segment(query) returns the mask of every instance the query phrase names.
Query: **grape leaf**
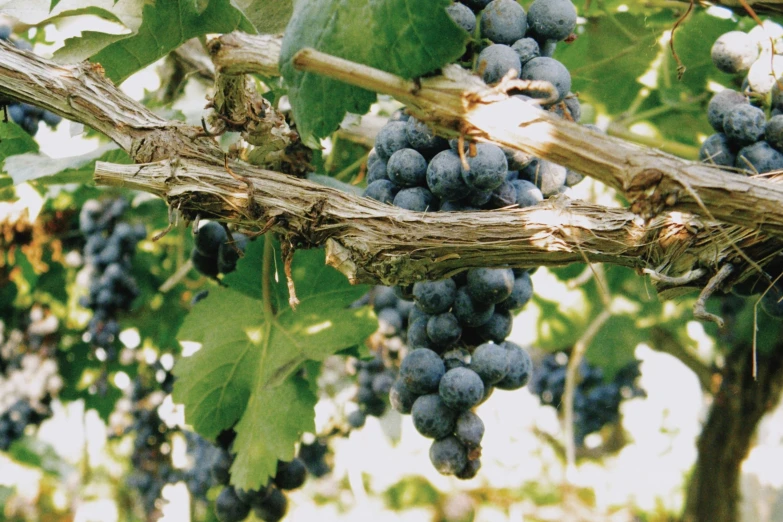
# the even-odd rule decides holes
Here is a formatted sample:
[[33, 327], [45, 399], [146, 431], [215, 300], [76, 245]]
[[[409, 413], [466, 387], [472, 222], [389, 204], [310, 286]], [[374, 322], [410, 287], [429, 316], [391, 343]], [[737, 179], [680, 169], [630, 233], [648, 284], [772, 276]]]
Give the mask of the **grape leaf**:
[[91, 31], [82, 31], [81, 36], [66, 39], [63, 47], [54, 52], [53, 59], [54, 61], [61, 64], [72, 64], [81, 62], [88, 59], [107, 47], [111, 44], [128, 38], [128, 34], [113, 34]]
[[137, 30], [142, 20], [142, 7], [151, 0], [5, 0], [0, 0], [0, 8], [4, 13], [18, 20], [24, 25], [39, 25], [55, 19], [86, 14], [94, 15], [108, 20], [120, 23], [133, 31]]
[[[634, 99], [642, 86], [637, 80], [648, 68], [657, 55], [659, 48], [656, 42], [660, 34], [647, 27], [647, 22], [644, 16], [625, 13], [614, 13], [611, 18], [607, 16], [589, 19], [584, 31], [573, 43], [558, 45], [556, 57], [569, 69], [573, 81], [572, 90], [593, 101], [605, 105], [610, 114], [616, 114], [626, 109]], [[622, 85], [623, 89], [618, 89], [617, 85]]]
[[0, 123], [0, 161], [6, 160], [9, 157], [20, 154], [38, 151], [38, 145], [34, 139], [15, 123], [10, 120], [7, 122]]
[[270, 282], [269, 303], [263, 303], [260, 273], [267, 238], [250, 243], [235, 272], [224, 280], [228, 287], [212, 288], [207, 298], [197, 304], [185, 319], [178, 336], [181, 341], [197, 341], [203, 346], [194, 355], [179, 360], [174, 369], [177, 378], [173, 394], [175, 401], [185, 404], [186, 419], [203, 437], [214, 438], [223, 430], [236, 425], [237, 437], [234, 448], [238, 455], [231, 472], [235, 485], [245, 489], [256, 489], [275, 473], [277, 459], [292, 459], [294, 445], [303, 431], [313, 431], [315, 397], [305, 380], [291, 375], [308, 360], [321, 361], [335, 352], [362, 342], [376, 329], [377, 323], [369, 308], [348, 308], [367, 288], [351, 286], [339, 272], [325, 265], [323, 251], [299, 251], [293, 263], [292, 273], [300, 302], [295, 312], [288, 305], [288, 291], [281, 258], [277, 257], [274, 264], [276, 275]]
[[318, 139], [325, 137], [335, 130], [347, 112], [364, 114], [375, 99], [375, 93], [315, 74], [295, 71], [291, 58], [302, 48], [309, 47], [350, 60], [381, 69], [408, 78], [413, 78], [432, 71], [458, 58], [463, 54], [468, 35], [451, 20], [444, 9], [452, 2], [445, 0], [433, 0], [425, 2], [410, 0], [390, 0], [383, 2], [371, 0], [301, 0], [295, 4], [293, 16], [286, 29], [281, 50], [281, 72], [289, 88], [289, 94], [298, 130], [307, 146], [319, 148]]
[[[707, 90], [707, 84], [710, 80], [729, 85], [734, 76], [719, 71], [711, 60], [711, 48], [717, 38], [724, 33], [736, 28], [736, 23], [731, 20], [719, 19], [700, 10], [696, 12], [675, 31], [675, 50], [682, 63], [686, 68], [681, 80], [677, 79], [677, 64], [671, 53], [669, 48], [666, 49], [658, 71], [658, 87], [662, 92], [662, 98], [676, 101], [680, 101], [682, 90], [694, 96], [703, 93]], [[706, 111], [702, 111], [702, 117], [706, 122]]]
[[271, 34], [282, 33], [290, 19], [293, 13], [293, 0], [231, 0], [234, 7], [243, 12], [259, 34]]
[[102, 65], [108, 77], [118, 84], [135, 72], [152, 63], [178, 47], [188, 39], [210, 33], [224, 33], [239, 29], [252, 32], [253, 28], [243, 14], [232, 6], [229, 0], [210, 0], [208, 6], [200, 13], [192, 0], [157, 0], [153, 5], [145, 5], [143, 11], [143, 20], [136, 33], [117, 39], [117, 35], [106, 35], [89, 31], [83, 37], [68, 39], [64, 48], [57, 52], [55, 58], [60, 61], [72, 60], [82, 56], [85, 52], [94, 53], [89, 59]]

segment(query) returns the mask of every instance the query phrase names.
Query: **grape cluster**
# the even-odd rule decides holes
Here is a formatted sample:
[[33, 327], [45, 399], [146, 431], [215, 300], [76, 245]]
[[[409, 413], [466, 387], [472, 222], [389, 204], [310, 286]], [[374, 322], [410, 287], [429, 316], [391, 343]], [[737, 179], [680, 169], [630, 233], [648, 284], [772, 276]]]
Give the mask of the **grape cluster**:
[[173, 467], [170, 454], [171, 436], [177, 430], [168, 426], [160, 417], [158, 409], [165, 395], [154, 386], [146, 386], [140, 377], [136, 377], [130, 392], [130, 411], [132, 420], [130, 425], [126, 427], [125, 432], [133, 434], [133, 451], [130, 459], [133, 469], [128, 478], [128, 485], [137, 494], [145, 514], [149, 516], [160, 512], [161, 492], [166, 485], [181, 480], [181, 472]]
[[370, 361], [356, 361], [356, 372], [358, 387], [355, 399], [359, 407], [348, 415], [347, 422], [351, 428], [360, 428], [364, 426], [367, 416], [381, 417], [386, 411], [388, 406], [388, 398], [391, 387], [397, 376], [398, 357], [404, 346], [409, 313], [414, 302], [399, 298], [391, 287], [376, 286], [354, 305], [359, 306], [371, 303], [379, 321], [379, 328], [371, 342], [375, 355]]
[[209, 277], [216, 278], [218, 274], [226, 274], [234, 271], [239, 258], [246, 248], [248, 238], [245, 234], [234, 232], [229, 236], [225, 228], [218, 222], [210, 221], [199, 227], [195, 232], [194, 247], [191, 254], [191, 258], [194, 268], [200, 273]]
[[13, 442], [23, 436], [28, 426], [36, 426], [52, 414], [50, 406], [52, 400], [62, 387], [63, 383], [54, 354], [57, 342], [45, 342], [58, 330], [59, 322], [54, 315], [48, 315], [39, 307], [31, 309], [29, 326], [24, 330], [13, 329], [6, 332], [4, 322], [0, 320], [0, 450], [7, 451]]
[[[617, 423], [620, 419], [619, 406], [623, 400], [646, 396], [646, 392], [635, 383], [640, 375], [639, 367], [640, 361], [635, 360], [619, 370], [611, 382], [605, 382], [602, 368], [594, 366], [583, 360], [578, 367], [578, 382], [574, 396], [574, 438], [577, 445], [583, 446], [586, 435], [597, 432], [607, 424]], [[531, 384], [531, 391], [539, 396], [542, 403], [560, 409], [565, 389], [565, 385], [568, 355], [563, 352], [547, 355], [536, 368]]]
[[[397, 297], [413, 298], [415, 305], [409, 309], [405, 341], [411, 350], [402, 361], [399, 376], [390, 389], [390, 403], [399, 412], [412, 415], [416, 430], [434, 440], [430, 453], [431, 462], [439, 472], [471, 479], [478, 472], [483, 423], [471, 409], [485, 400], [494, 388], [514, 390], [527, 384], [532, 366], [528, 352], [506, 340], [512, 329], [512, 312], [526, 305], [533, 293], [529, 270], [504, 268], [474, 268], [445, 280], [415, 283], [412, 288], [394, 288]], [[553, 163], [489, 143], [465, 143], [436, 136], [429, 127], [404, 111], [398, 111], [378, 134], [368, 157], [366, 197], [413, 211], [470, 211], [533, 206], [546, 198], [557, 195], [584, 179], [582, 175]], [[567, 69], [552, 56], [558, 42], [570, 38], [576, 24], [576, 11], [570, 0], [535, 0], [527, 12], [514, 0], [467, 0], [450, 5], [446, 10], [457, 25], [491, 43], [480, 51], [475, 62], [476, 72], [490, 85], [509, 78], [547, 82], [554, 90], [528, 91], [529, 95], [513, 94], [521, 101], [578, 123], [582, 111], [578, 99], [570, 93], [571, 79]], [[397, 303], [376, 308], [382, 328], [401, 329], [405, 325]]]
[[415, 429], [423, 436], [434, 439], [430, 451], [430, 460], [437, 471], [445, 475], [453, 475], [461, 479], [473, 479], [480, 467], [481, 443], [484, 432], [484, 425], [480, 418], [472, 409], [485, 401], [495, 388], [513, 390], [523, 387], [530, 377], [532, 363], [526, 351], [509, 340], [497, 344], [490, 342], [481, 344], [471, 352], [464, 347], [451, 349], [440, 354], [431, 348], [414, 347], [402, 361], [398, 378], [393, 384], [389, 397], [393, 408], [403, 414], [411, 414]]
[[[712, 46], [711, 55], [714, 65], [721, 71], [735, 76], [739, 90], [725, 89], [712, 96], [707, 108], [707, 118], [715, 132], [703, 142], [699, 154], [702, 161], [740, 175], [754, 175], [770, 173], [783, 169], [783, 95], [779, 76], [783, 70], [783, 27], [771, 21], [766, 21], [748, 32], [730, 31], [720, 36]], [[763, 293], [762, 308], [768, 315], [779, 320], [783, 318], [783, 284], [771, 284], [783, 270], [779, 263], [773, 262], [765, 268], [766, 274], [755, 276], [733, 287], [734, 294], [744, 297]]]
[[79, 230], [87, 240], [83, 250], [85, 260], [90, 272], [89, 285], [89, 295], [81, 297], [80, 305], [93, 310], [93, 316], [89, 323], [87, 336], [90, 343], [95, 347], [103, 351], [106, 359], [112, 360], [116, 359], [116, 341], [120, 332], [120, 326], [117, 319], [118, 313], [130, 310], [132, 301], [138, 296], [139, 292], [136, 282], [131, 273], [133, 256], [138, 242], [146, 237], [145, 227], [140, 224], [134, 226], [120, 220], [129, 205], [123, 198], [103, 202], [89, 200], [84, 203], [79, 215]]
[[302, 459], [297, 457], [290, 461], [278, 461], [276, 473], [271, 482], [257, 490], [242, 490], [230, 485], [230, 470], [234, 457], [231, 452], [231, 446], [235, 438], [235, 432], [229, 430], [223, 432], [218, 438], [219, 450], [210, 464], [210, 471], [213, 482], [224, 486], [215, 502], [215, 515], [220, 522], [238, 522], [247, 518], [251, 510], [257, 518], [266, 522], [276, 522], [284, 517], [288, 508], [288, 502], [284, 491], [296, 489], [303, 485], [307, 477], [307, 468]]
[[[435, 135], [424, 123], [400, 111], [380, 130], [367, 161], [367, 186], [364, 196], [414, 211], [455, 211], [495, 209], [516, 205], [521, 208], [534, 205], [545, 198], [561, 193], [582, 180], [582, 175], [559, 165], [489, 143], [465, 144], [465, 150], [459, 151], [459, 140], [448, 141]], [[576, 25], [576, 12], [570, 0], [535, 0], [528, 13], [514, 0], [494, 0], [490, 3], [473, 1], [453, 4], [447, 10], [456, 23], [472, 33], [476, 27], [474, 9], [481, 12], [480, 34], [494, 43], [480, 51], [477, 62], [477, 71], [488, 84], [496, 83], [508, 75], [526, 80], [549, 82], [556, 90], [555, 102], [549, 101], [547, 92], [529, 92], [533, 97], [515, 93], [517, 99], [577, 123], [581, 115], [580, 102], [570, 91], [571, 79], [567, 69], [551, 56], [558, 42], [568, 37]], [[540, 106], [542, 99], [547, 99], [548, 105]]]
[[[700, 148], [700, 160], [745, 175], [762, 174], [783, 169], [783, 95], [773, 73], [779, 74], [783, 67], [783, 56], [775, 54], [769, 38], [779, 39], [783, 33], [783, 27], [766, 21], [763, 27], [756, 27], [748, 33], [740, 31], [731, 31], [720, 36], [712, 47], [711, 56], [716, 67], [726, 73], [744, 75], [741, 91], [726, 89], [714, 95], [708, 104], [707, 113], [708, 121], [716, 133], [707, 138]], [[776, 45], [783, 48], [783, 41]], [[769, 109], [769, 119], [765, 109]]]
[[[32, 136], [36, 134], [41, 121], [53, 128], [63, 119], [50, 111], [24, 103], [18, 102], [5, 98], [0, 98], [0, 104], [6, 108], [7, 115], [26, 132]], [[12, 39], [12, 28], [4, 25], [0, 27], [0, 40], [10, 42], [17, 48], [29, 51], [32, 51], [32, 45], [24, 39]]]
[[350, 413], [347, 418], [348, 424], [353, 428], [357, 429], [364, 426], [367, 416], [381, 417], [386, 411], [388, 395], [392, 385], [396, 378], [396, 371], [390, 368], [386, 368], [382, 357], [378, 356], [369, 361], [357, 361], [357, 376], [358, 388], [356, 396], [358, 408]]
[[[447, 7], [448, 13], [459, 26], [479, 38], [491, 43], [480, 51], [475, 64], [476, 71], [488, 85], [495, 84], [506, 78], [548, 82], [554, 87], [553, 96], [549, 109], [573, 121], [578, 121], [580, 113], [578, 99], [570, 92], [571, 84], [570, 74], [564, 65], [552, 57], [559, 41], [569, 40], [576, 26], [577, 18], [576, 9], [570, 0], [534, 0], [527, 12], [514, 0], [499, 0], [485, 1], [465, 0]], [[481, 14], [478, 24], [476, 14]], [[545, 93], [537, 93], [542, 97], [546, 97]]]
[[410, 350], [401, 362], [398, 379], [392, 385], [389, 396], [392, 407], [402, 414], [411, 414], [414, 426], [419, 433], [434, 440], [430, 450], [430, 460], [437, 471], [463, 479], [474, 478], [480, 467], [481, 443], [484, 432], [483, 421], [471, 410], [487, 399], [495, 389], [514, 390], [523, 387], [530, 377], [532, 364], [527, 351], [505, 339], [511, 332], [513, 310], [521, 308], [530, 300], [533, 291], [529, 273], [521, 269], [502, 269], [474, 268], [448, 279], [415, 283], [411, 289], [414, 304], [409, 313], [406, 340]]

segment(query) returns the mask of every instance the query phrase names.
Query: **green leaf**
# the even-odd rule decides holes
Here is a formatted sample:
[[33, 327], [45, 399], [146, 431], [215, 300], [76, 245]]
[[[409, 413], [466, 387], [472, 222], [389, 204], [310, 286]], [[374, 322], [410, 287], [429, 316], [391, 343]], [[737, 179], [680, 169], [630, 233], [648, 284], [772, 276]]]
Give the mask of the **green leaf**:
[[[701, 10], [695, 13], [684, 23], [680, 25], [674, 34], [674, 48], [686, 70], [681, 80], [677, 79], [677, 64], [671, 53], [671, 49], [667, 45], [659, 71], [659, 79], [658, 86], [663, 92], [663, 96], [670, 99], [679, 99], [682, 90], [694, 96], [705, 92], [709, 79], [729, 86], [733, 76], [719, 71], [712, 62], [711, 55], [711, 48], [717, 38], [724, 33], [736, 28], [736, 23], [730, 20], [719, 19]], [[706, 111], [704, 111], [704, 117], [706, 121]]]
[[83, 31], [80, 36], [66, 39], [63, 46], [54, 53], [53, 58], [57, 63], [64, 64], [71, 64], [80, 62], [86, 60], [95, 55], [113, 43], [129, 38], [127, 34], [113, 34], [91, 31]]
[[141, 24], [142, 7], [150, 0], [18, 0], [0, 1], [0, 9], [3, 13], [16, 19], [21, 23], [25, 25], [37, 26], [56, 19], [87, 14], [97, 16], [121, 24], [135, 32]]
[[305, 380], [292, 376], [276, 387], [268, 387], [260, 384], [256, 386], [241, 420], [235, 428], [237, 436], [232, 450], [238, 455], [231, 468], [232, 484], [245, 489], [257, 489], [267, 483], [267, 478], [276, 475], [277, 460], [291, 461], [295, 455], [295, 444], [304, 432], [315, 432], [314, 411], [317, 397], [311, 390]]
[[601, 368], [606, 378], [612, 380], [616, 372], [634, 360], [636, 346], [648, 338], [646, 329], [639, 328], [638, 324], [632, 317], [621, 315], [610, 317], [603, 325], [594, 337], [585, 353], [586, 360], [592, 364]]
[[596, 103], [604, 104], [610, 114], [617, 114], [626, 109], [634, 99], [642, 86], [636, 79], [648, 69], [660, 50], [656, 42], [660, 34], [647, 27], [645, 16], [625, 13], [615, 13], [610, 16], [589, 19], [584, 32], [571, 44], [559, 45], [556, 56], [570, 71], [572, 78], [572, 90]]
[[232, 0], [232, 5], [243, 13], [253, 25], [259, 34], [271, 34], [282, 33], [292, 16], [293, 12], [293, 0]]
[[302, 48], [309, 47], [350, 60], [374, 67], [408, 78], [420, 76], [457, 59], [463, 54], [468, 34], [454, 23], [445, 12], [445, 7], [452, 3], [447, 0], [432, 0], [425, 2], [410, 0], [389, 0], [382, 2], [371, 0], [300, 0], [295, 5], [294, 14], [286, 29], [281, 50], [281, 72], [290, 89], [289, 94], [298, 130], [305, 143], [314, 148], [319, 148], [318, 139], [325, 137], [335, 130], [347, 112], [364, 114], [376, 98], [374, 93], [314, 74], [295, 71], [291, 58]]
[[15, 461], [22, 464], [39, 469], [51, 477], [60, 478], [74, 470], [63, 460], [52, 446], [36, 438], [30, 437], [23, 437], [13, 443], [9, 449], [9, 456]]
[[207, 298], [195, 305], [184, 321], [178, 336], [181, 341], [195, 341], [203, 345], [194, 355], [179, 360], [174, 369], [177, 378], [173, 394], [175, 401], [185, 404], [186, 419], [203, 437], [214, 438], [223, 430], [235, 426], [238, 435], [234, 447], [239, 454], [232, 471], [233, 483], [245, 489], [256, 489], [274, 473], [277, 460], [293, 458], [293, 446], [303, 431], [313, 431], [315, 397], [305, 380], [292, 378], [292, 374], [307, 361], [322, 361], [335, 352], [362, 342], [377, 328], [377, 322], [368, 307], [349, 308], [350, 304], [365, 292], [365, 287], [352, 287], [339, 272], [325, 265], [324, 251], [299, 251], [293, 262], [292, 274], [300, 302], [295, 312], [289, 307], [287, 286], [281, 258], [272, 259], [275, 275], [269, 282], [270, 303], [263, 303], [260, 274], [265, 255], [272, 255], [264, 244], [265, 238], [250, 243], [235, 272], [223, 280], [229, 287], [212, 288]]
[[15, 265], [19, 268], [20, 276], [27, 284], [32, 289], [36, 288], [39, 277], [29, 260], [26, 254], [19, 249], [15, 254]]
[[0, 123], [0, 162], [9, 157], [30, 152], [38, 152], [38, 145], [32, 137], [28, 134], [18, 125], [9, 120], [9, 122]]
[[[240, 29], [247, 31], [252, 31], [250, 24], [244, 16], [231, 5], [229, 0], [210, 0], [206, 9], [199, 14], [193, 0], [157, 0], [154, 5], [145, 6], [143, 12], [143, 21], [137, 33], [111, 43], [91, 57], [91, 61], [101, 63], [108, 77], [118, 84], [132, 74], [167, 54], [189, 39], [211, 33], [225, 33]], [[87, 36], [94, 41], [99, 38], [93, 34]], [[69, 45], [78, 45], [76, 40]]]
[[57, 159], [52, 158], [40, 153], [31, 153], [18, 155], [7, 158], [4, 164], [4, 171], [10, 175], [16, 185], [34, 180], [43, 185], [71, 183], [87, 183], [92, 181], [96, 161], [104, 161], [126, 164], [132, 162], [127, 154], [112, 143], [103, 146], [84, 155]]

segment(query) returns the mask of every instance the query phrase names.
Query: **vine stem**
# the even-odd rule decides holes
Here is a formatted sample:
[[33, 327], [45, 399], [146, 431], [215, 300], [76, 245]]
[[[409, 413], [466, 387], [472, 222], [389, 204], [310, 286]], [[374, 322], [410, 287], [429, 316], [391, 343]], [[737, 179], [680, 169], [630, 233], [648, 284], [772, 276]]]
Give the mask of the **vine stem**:
[[566, 452], [566, 483], [569, 483], [576, 469], [576, 450], [574, 438], [574, 398], [578, 377], [578, 370], [587, 348], [594, 337], [612, 315], [610, 299], [606, 282], [603, 272], [603, 268], [599, 265], [592, 265], [594, 276], [604, 308], [590, 323], [580, 338], [574, 345], [568, 361], [563, 399], [564, 415], [564, 445]]
[[262, 288], [263, 312], [266, 325], [271, 325], [274, 319], [274, 310], [271, 298], [271, 289], [272, 285], [271, 281], [274, 261], [274, 246], [269, 234], [264, 234], [264, 247], [262, 263], [262, 276], [261, 280]]

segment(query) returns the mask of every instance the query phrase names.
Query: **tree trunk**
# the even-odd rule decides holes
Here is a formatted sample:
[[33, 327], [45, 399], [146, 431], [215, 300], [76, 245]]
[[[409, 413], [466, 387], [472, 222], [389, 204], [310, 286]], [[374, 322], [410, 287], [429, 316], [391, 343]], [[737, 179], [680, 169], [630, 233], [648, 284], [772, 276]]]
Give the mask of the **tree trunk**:
[[683, 522], [734, 522], [739, 520], [741, 466], [749, 451], [757, 426], [764, 414], [777, 405], [783, 388], [783, 358], [779, 353], [783, 346], [778, 346], [768, 355], [758, 354], [758, 370], [757, 381], [752, 376], [753, 353], [750, 346], [737, 346], [727, 357], [720, 390], [714, 395], [714, 401], [698, 441], [698, 456], [687, 491]]

